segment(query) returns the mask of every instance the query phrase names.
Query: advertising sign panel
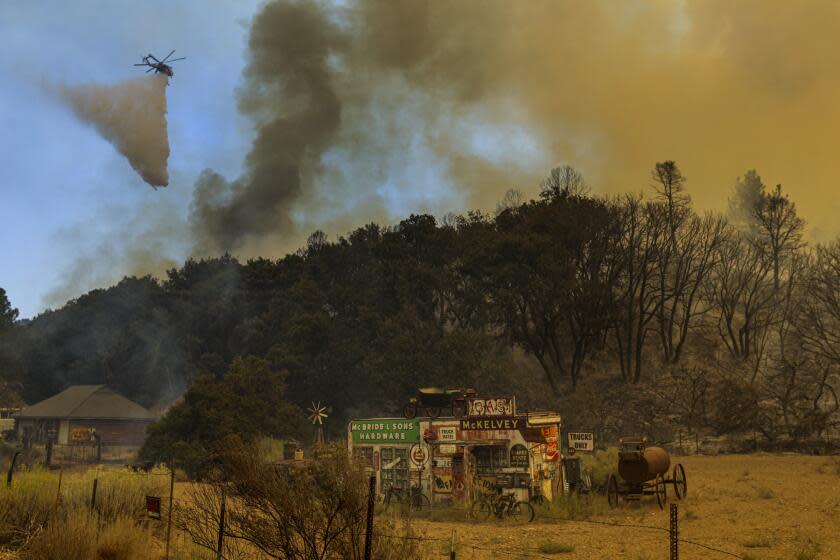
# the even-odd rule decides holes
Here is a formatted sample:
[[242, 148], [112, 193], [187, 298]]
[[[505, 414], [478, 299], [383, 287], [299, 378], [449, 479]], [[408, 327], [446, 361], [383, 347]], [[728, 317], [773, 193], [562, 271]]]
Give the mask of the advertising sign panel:
[[412, 462], [416, 465], [422, 467], [426, 462], [428, 458], [425, 448], [416, 443], [411, 449], [409, 454]]
[[351, 422], [350, 430], [353, 443], [416, 443], [420, 441], [420, 424], [418, 419], [373, 419], [371, 420], [355, 421]]
[[525, 426], [525, 422], [524, 418], [518, 417], [496, 417], [498, 418], [476, 419], [461, 419], [461, 430], [515, 430]]
[[466, 399], [467, 407], [467, 416], [477, 418], [481, 418], [505, 416], [513, 416], [516, 414], [515, 407], [515, 397], [501, 397], [487, 398], [471, 397]]
[[438, 440], [443, 442], [444, 441], [457, 441], [457, 427], [453, 426], [442, 426], [438, 428]]
[[569, 448], [578, 451], [594, 451], [594, 433], [588, 432], [569, 432], [568, 434]]
[[509, 463], [511, 467], [522, 468], [527, 468], [529, 464], [529, 451], [524, 445], [516, 444], [510, 448], [510, 458]]
[[76, 427], [71, 429], [70, 434], [70, 440], [73, 442], [87, 442], [91, 441], [92, 437], [92, 431], [88, 428], [80, 428]]
[[161, 519], [161, 498], [153, 496], [146, 496], [146, 508], [148, 517], [156, 519]]

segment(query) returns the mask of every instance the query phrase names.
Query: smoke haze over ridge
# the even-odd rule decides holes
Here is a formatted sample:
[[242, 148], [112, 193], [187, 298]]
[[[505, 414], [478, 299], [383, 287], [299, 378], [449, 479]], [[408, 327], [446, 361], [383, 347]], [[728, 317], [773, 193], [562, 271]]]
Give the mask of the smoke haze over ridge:
[[[650, 2], [646, 3], [465, 1], [444, 3], [408, 0], [400, 2], [358, 1], [339, 5], [274, 1], [254, 17], [240, 108], [254, 123], [256, 135], [243, 176], [231, 182], [208, 170], [197, 182], [191, 221], [199, 252], [238, 251], [248, 253], [297, 241], [317, 226], [338, 230], [370, 220], [421, 211], [491, 207], [508, 187], [530, 188], [557, 162], [568, 162], [581, 170], [600, 192], [637, 191], [647, 186], [648, 169], [662, 159], [676, 159], [689, 177], [689, 190], [701, 208], [720, 208], [736, 177], [754, 166], [772, 183], [782, 182], [810, 221], [820, 230], [834, 229], [820, 209], [837, 203], [832, 177], [840, 173], [826, 151], [840, 122], [840, 113], [825, 106], [840, 88], [831, 42], [840, 26], [840, 6], [829, 2]], [[392, 204], [392, 199], [414, 201], [408, 205]], [[828, 110], [813, 110], [815, 102]]]
[[[372, 220], [389, 223], [413, 213], [443, 214], [474, 209], [491, 210], [508, 188], [519, 188], [530, 198], [551, 167], [566, 162], [582, 172], [597, 194], [649, 191], [649, 172], [655, 162], [674, 158], [688, 177], [687, 189], [699, 210], [724, 209], [736, 177], [755, 167], [769, 186], [780, 182], [808, 223], [810, 238], [823, 241], [837, 234], [839, 163], [832, 153], [839, 124], [840, 68], [834, 38], [840, 30], [839, 5], [824, 1], [783, 2], [653, 1], [632, 4], [601, 1], [463, 2], [376, 1], [302, 2], [275, 0], [257, 9], [249, 24], [245, 68], [235, 97], [251, 132], [234, 142], [230, 127], [222, 135], [209, 119], [172, 151], [185, 159], [180, 177], [157, 203], [167, 206], [178, 191], [179, 247], [165, 238], [146, 240], [168, 250], [168, 262], [229, 251], [240, 257], [279, 257], [299, 247], [314, 228], [335, 237]], [[178, 116], [196, 108], [189, 96], [229, 98], [230, 84], [214, 89], [217, 67], [192, 55], [196, 47], [177, 42], [192, 58], [169, 91], [182, 96]], [[135, 252], [129, 231], [123, 253], [109, 262], [111, 274], [162, 270], [160, 266], [122, 266]], [[207, 76], [202, 89], [186, 87], [186, 72], [200, 68]], [[104, 233], [84, 224], [89, 247]], [[63, 295], [96, 287], [83, 280]], [[242, 66], [227, 66], [224, 77], [232, 81]], [[184, 15], [172, 28], [199, 24]], [[228, 51], [242, 52], [242, 41], [231, 43]], [[117, 207], [121, 200], [102, 202]]]

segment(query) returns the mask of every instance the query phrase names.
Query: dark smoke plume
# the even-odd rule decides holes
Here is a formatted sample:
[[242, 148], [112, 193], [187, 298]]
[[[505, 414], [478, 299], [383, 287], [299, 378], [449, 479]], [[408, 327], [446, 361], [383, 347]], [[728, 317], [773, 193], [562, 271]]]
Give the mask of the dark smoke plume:
[[163, 74], [128, 80], [112, 86], [92, 84], [59, 87], [57, 91], [60, 96], [73, 110], [79, 119], [94, 126], [98, 133], [112, 144], [125, 157], [147, 184], [156, 187], [166, 186], [169, 182], [167, 164], [169, 149], [166, 116], [166, 96], [167, 78]]
[[645, 187], [652, 162], [675, 158], [692, 178], [692, 196], [699, 208], [715, 208], [728, 196], [735, 178], [754, 167], [785, 184], [815, 225], [835, 229], [825, 202], [835, 194], [836, 159], [821, 155], [840, 117], [821, 110], [840, 90], [833, 38], [839, 29], [840, 9], [835, 2], [816, 0], [793, 3], [768, 0], [624, 3], [596, 0], [584, 2], [555, 0], [461, 0], [454, 2], [355, 0], [340, 3], [276, 0], [262, 8], [253, 21], [240, 109], [253, 123], [257, 134], [242, 176], [232, 182], [208, 170], [198, 182], [191, 216], [196, 248], [203, 252], [229, 251], [270, 256], [299, 245], [314, 228], [336, 233], [370, 220], [388, 220], [413, 212], [492, 208], [510, 187], [533, 193], [546, 172], [559, 163], [571, 163], [600, 192], [622, 192]]
[[245, 84], [239, 94], [239, 110], [252, 120], [256, 128], [256, 138], [246, 160], [244, 175], [231, 182], [207, 169], [197, 181], [192, 207], [191, 219], [197, 247], [202, 252], [237, 250], [251, 238], [258, 238], [274, 232], [287, 232], [291, 228], [290, 207], [301, 194], [307, 171], [329, 144], [340, 123], [341, 105], [331, 82], [328, 60], [332, 50], [340, 46], [343, 39], [334, 25], [330, 24], [324, 11], [315, 4], [272, 3], [266, 6], [254, 20], [249, 39], [250, 60], [245, 71]]

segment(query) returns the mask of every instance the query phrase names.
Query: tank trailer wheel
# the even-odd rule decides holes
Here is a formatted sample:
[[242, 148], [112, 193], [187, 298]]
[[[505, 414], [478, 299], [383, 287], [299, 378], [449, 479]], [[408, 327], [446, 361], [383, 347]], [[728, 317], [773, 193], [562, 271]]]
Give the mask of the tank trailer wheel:
[[667, 502], [667, 487], [663, 478], [662, 475], [657, 475], [654, 483], [655, 487], [654, 491], [656, 495], [657, 502], [660, 508], [660, 509], [664, 509]]
[[609, 506], [612, 508], [617, 508], [619, 500], [618, 485], [617, 480], [614, 474], [611, 474], [608, 480], [607, 487], [607, 495]]
[[672, 478], [673, 478], [674, 491], [676, 496], [679, 500], [686, 498], [687, 493], [687, 481], [684, 467], [681, 463], [674, 466]]

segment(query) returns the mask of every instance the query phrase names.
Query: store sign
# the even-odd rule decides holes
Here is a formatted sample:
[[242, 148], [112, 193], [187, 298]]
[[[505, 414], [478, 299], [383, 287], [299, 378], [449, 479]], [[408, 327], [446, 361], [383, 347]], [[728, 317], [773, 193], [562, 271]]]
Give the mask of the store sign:
[[516, 415], [515, 406], [515, 397], [487, 398], [482, 398], [472, 397], [466, 399], [467, 405], [467, 416], [482, 418], [488, 417], [511, 416]]
[[570, 432], [568, 434], [569, 448], [578, 451], [594, 451], [594, 433]]
[[397, 420], [375, 419], [376, 420], [353, 421], [350, 427], [353, 443], [371, 443], [382, 442], [389, 443], [396, 442], [415, 443], [420, 441], [420, 425], [418, 420], [401, 419]]
[[73, 442], [87, 442], [91, 441], [92, 437], [92, 433], [91, 429], [87, 428], [72, 428], [70, 432], [70, 440]]
[[442, 426], [438, 428], [438, 441], [457, 441], [457, 427], [453, 426]]
[[529, 451], [524, 445], [518, 444], [511, 447], [510, 452], [510, 459], [509, 463], [511, 467], [522, 468], [527, 468], [529, 464]]
[[491, 419], [461, 419], [461, 430], [514, 430], [524, 426], [524, 418], [493, 418]]
[[443, 455], [453, 455], [457, 453], [457, 446], [454, 444], [441, 444], [438, 448], [438, 452]]
[[452, 466], [452, 457], [436, 457], [433, 461], [433, 465], [435, 468], [450, 469]]

